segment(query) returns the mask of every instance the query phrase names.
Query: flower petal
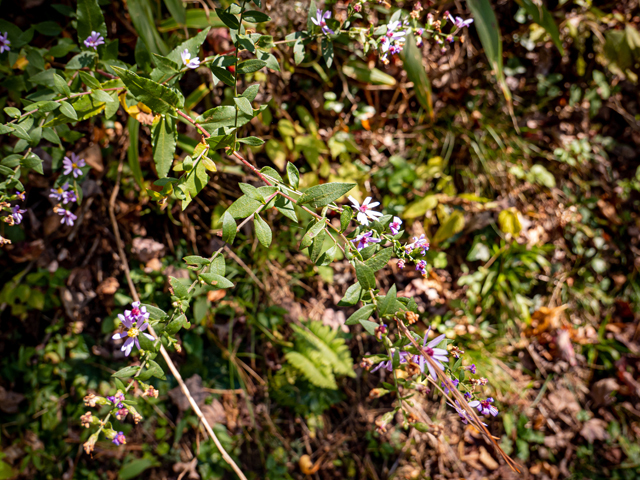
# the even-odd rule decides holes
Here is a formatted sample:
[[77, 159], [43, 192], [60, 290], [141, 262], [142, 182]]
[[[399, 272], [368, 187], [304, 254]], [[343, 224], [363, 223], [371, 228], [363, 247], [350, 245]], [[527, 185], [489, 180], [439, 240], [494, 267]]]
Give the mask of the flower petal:
[[432, 348], [436, 346], [445, 338], [445, 334], [442, 334], [432, 340], [428, 343], [428, 347]]
[[155, 341], [155, 338], [151, 335], [143, 332], [142, 334], [150, 340], [153, 341]]
[[126, 336], [126, 333], [122, 332], [124, 333], [117, 333], [112, 336], [112, 339], [115, 340], [123, 338]]

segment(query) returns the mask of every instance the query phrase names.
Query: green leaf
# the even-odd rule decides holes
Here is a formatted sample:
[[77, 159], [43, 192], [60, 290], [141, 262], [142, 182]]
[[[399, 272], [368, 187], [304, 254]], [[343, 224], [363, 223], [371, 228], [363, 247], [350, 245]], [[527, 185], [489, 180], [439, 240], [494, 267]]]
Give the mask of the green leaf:
[[140, 459], [134, 459], [122, 465], [118, 473], [118, 480], [129, 480], [137, 478], [141, 476], [144, 471], [157, 465], [157, 461], [153, 461], [147, 458], [142, 458]]
[[183, 262], [184, 260], [187, 264], [200, 266], [209, 265], [210, 261], [207, 259], [203, 257], [195, 255], [191, 255], [193, 256], [187, 256], [183, 257]]
[[498, 218], [498, 223], [502, 232], [513, 235], [518, 235], [520, 232], [522, 227], [519, 218], [517, 209], [514, 207], [500, 211]]
[[387, 265], [393, 254], [394, 250], [392, 247], [383, 249], [375, 255], [366, 260], [365, 264], [375, 272], [381, 269]]
[[407, 35], [405, 44], [401, 54], [404, 68], [410, 81], [414, 82], [414, 89], [418, 103], [428, 112], [431, 122], [435, 120], [433, 105], [432, 92], [431, 85], [424, 66], [422, 53], [416, 44], [414, 35]]
[[299, 171], [293, 163], [289, 162], [286, 167], [288, 180], [290, 185], [295, 189], [297, 189], [299, 185], [300, 177]]
[[342, 207], [343, 209], [340, 216], [340, 221], [341, 227], [339, 231], [344, 232], [349, 225], [353, 217], [353, 211], [351, 207], [347, 205], [346, 205]]
[[60, 112], [67, 117], [73, 120], [78, 120], [78, 118], [77, 114], [75, 110], [68, 102], [64, 101], [63, 101], [61, 102], [60, 103]]
[[112, 377], [121, 378], [127, 378], [131, 377], [135, 375], [139, 369], [139, 366], [128, 366], [112, 374]]
[[266, 166], [259, 170], [264, 176], [270, 177], [280, 183], [284, 182], [283, 181], [283, 180], [279, 173], [271, 167]]
[[302, 196], [298, 201], [298, 205], [309, 204], [316, 208], [324, 206], [340, 198], [356, 186], [356, 184], [350, 183], [340, 183], [336, 182], [313, 186], [306, 190]]
[[13, 118], [17, 118], [21, 116], [21, 112], [18, 108], [12, 107], [4, 107], [4, 112], [9, 116]]
[[333, 62], [334, 52], [333, 46], [333, 42], [329, 39], [327, 37], [323, 37], [321, 41], [321, 47], [322, 55], [328, 68], [330, 68]]
[[347, 76], [363, 83], [378, 85], [383, 85], [394, 86], [396, 82], [395, 78], [387, 74], [376, 68], [369, 68], [364, 62], [352, 60], [343, 65], [343, 73]]
[[321, 371], [317, 365], [307, 357], [296, 351], [292, 351], [285, 354], [285, 358], [291, 365], [297, 369], [314, 385], [321, 388], [325, 388], [335, 390], [338, 388], [334, 378], [333, 374]]
[[181, 299], [186, 299], [189, 295], [188, 289], [180, 279], [173, 277], [168, 277], [175, 296]]
[[552, 15], [544, 4], [532, 1], [533, 0], [517, 0], [517, 3], [519, 3], [533, 19], [533, 21], [545, 29], [550, 36], [553, 42], [558, 49], [561, 55], [564, 56], [564, 50], [560, 36], [558, 27], [556, 24]]
[[182, 1], [183, 0], [163, 0], [166, 6], [174, 20], [180, 25], [184, 25], [186, 22], [186, 10]]
[[355, 306], [359, 302], [362, 295], [362, 288], [359, 282], [354, 283], [356, 284], [350, 286], [345, 293], [344, 297], [339, 301], [338, 306], [344, 307]]
[[162, 115], [154, 119], [152, 127], [152, 136], [153, 156], [159, 178], [166, 178], [173, 163], [177, 139], [177, 130], [175, 127], [175, 120], [171, 117], [166, 115]]
[[222, 217], [222, 240], [227, 243], [232, 244], [236, 234], [237, 226], [233, 216], [227, 210]]
[[360, 320], [359, 322], [365, 329], [370, 335], [375, 335], [375, 331], [379, 324], [375, 322], [373, 322], [366, 320]]
[[230, 13], [226, 10], [219, 8], [215, 8], [216, 12], [221, 21], [228, 27], [233, 30], [239, 30], [240, 24], [238, 18], [234, 15]]
[[503, 69], [502, 47], [501, 34], [498, 22], [492, 6], [490, 0], [468, 0], [467, 3], [474, 19], [474, 23], [489, 62], [511, 111], [511, 104], [512, 100], [510, 91], [507, 85]]
[[130, 19], [139, 35], [144, 41], [145, 45], [151, 53], [166, 55], [168, 51], [168, 48], [161, 36], [155, 24], [153, 8], [149, 0], [127, 0], [127, 5]]
[[386, 296], [381, 300], [379, 296], [378, 306], [379, 316], [383, 317], [387, 315], [393, 315], [397, 310], [397, 302], [396, 300], [397, 296], [397, 289], [395, 283], [389, 290]]
[[160, 114], [171, 112], [176, 108], [180, 108], [184, 106], [184, 97], [179, 93], [155, 82], [139, 76], [132, 72], [116, 66], [112, 66], [113, 70], [117, 73], [131, 94], [139, 101], [146, 105], [155, 112]]
[[264, 144], [265, 143], [262, 139], [252, 136], [249, 137], [247, 137], [238, 139], [239, 144], [240, 143], [245, 144], [252, 146], [260, 146]]
[[31, 152], [27, 157], [23, 159], [20, 163], [24, 168], [28, 168], [32, 169], [41, 175], [43, 175], [43, 163], [42, 159], [35, 154]]
[[310, 258], [313, 263], [316, 263], [322, 251], [324, 244], [325, 238], [327, 237], [326, 230], [323, 229], [313, 240], [310, 250]]
[[363, 290], [367, 291], [376, 287], [374, 272], [371, 268], [361, 261], [356, 259], [355, 262], [356, 275], [359, 282]]
[[372, 314], [375, 309], [375, 305], [371, 304], [372, 305], [366, 305], [361, 308], [349, 317], [346, 321], [346, 325], [353, 325], [358, 323], [362, 320], [366, 320], [371, 317]]
[[186, 319], [186, 315], [182, 314], [166, 325], [165, 332], [170, 335], [174, 335], [182, 328], [186, 327], [190, 324]]
[[244, 112], [248, 115], [252, 115], [253, 113], [253, 109], [249, 100], [243, 97], [236, 97], [235, 99], [234, 97], [234, 102], [240, 111]]
[[99, 33], [105, 38], [107, 37], [107, 29], [102, 12], [97, 0], [78, 0], [76, 13], [77, 17], [77, 28], [79, 44], [84, 48], [84, 41], [95, 31]]
[[254, 59], [250, 59], [240, 63], [238, 66], [237, 71], [238, 74], [244, 74], [253, 73], [257, 71], [266, 66], [266, 62], [262, 60]]
[[230, 214], [234, 219], [245, 218], [255, 213], [257, 209], [262, 206], [262, 202], [251, 198], [245, 195], [244, 195], [238, 199], [228, 208], [226, 212]]
[[317, 236], [323, 231], [326, 226], [324, 219], [320, 219], [314, 224], [308, 230], [303, 237], [300, 244], [300, 249], [304, 249], [311, 245], [313, 239]]
[[423, 216], [426, 212], [435, 208], [438, 204], [437, 195], [428, 195], [424, 197], [413, 202], [406, 206], [406, 207], [402, 214], [403, 218], [408, 220]]
[[97, 89], [99, 90], [93, 90], [91, 96], [98, 102], [102, 102], [106, 103], [115, 102], [116, 100], [108, 93], [102, 90]]
[[271, 21], [270, 17], [264, 13], [257, 11], [250, 10], [252, 11], [247, 11], [243, 14], [242, 18], [248, 22], [253, 23], [261, 23]]
[[433, 245], [437, 245], [463, 230], [465, 223], [463, 211], [455, 210], [452, 213], [440, 226], [432, 240]]
[[296, 65], [298, 65], [303, 62], [305, 56], [305, 52], [304, 45], [300, 39], [298, 39], [295, 43], [293, 47], [294, 57], [294, 61]]
[[162, 320], [168, 317], [167, 313], [155, 306], [148, 304], [143, 304], [142, 306], [146, 307], [147, 311], [150, 315], [150, 318], [154, 320]]
[[255, 99], [259, 90], [260, 85], [258, 84], [253, 84], [248, 87], [245, 90], [241, 95], [242, 97], [246, 98], [249, 102], [253, 102]]
[[140, 123], [133, 117], [129, 116], [128, 121], [129, 142], [128, 153], [127, 151], [129, 165], [133, 173], [134, 178], [140, 187], [142, 188], [143, 180], [139, 159], [138, 144]]
[[[253, 115], [248, 115], [241, 111], [237, 110], [235, 106], [220, 106], [206, 111], [195, 120], [209, 131], [212, 132], [217, 129], [223, 127], [235, 127], [237, 122], [237, 126], [240, 127], [247, 123], [258, 113], [265, 108], [267, 108], [267, 105], [263, 105], [260, 110], [254, 111]], [[238, 112], [236, 120], [236, 111]]]
[[225, 289], [234, 287], [233, 283], [223, 276], [213, 273], [204, 273], [199, 275], [200, 278], [204, 280], [207, 284], [211, 285], [219, 289]]
[[65, 80], [58, 74], [53, 74], [54, 86], [54, 90], [68, 98], [71, 96], [71, 91]]
[[232, 73], [227, 70], [227, 69], [220, 67], [215, 66], [211, 66], [210, 68], [214, 76], [228, 86], [234, 87], [235, 83], [235, 79]]
[[260, 216], [256, 214], [254, 218], [254, 221], [257, 238], [264, 247], [269, 247], [272, 241], [272, 232], [269, 226]]

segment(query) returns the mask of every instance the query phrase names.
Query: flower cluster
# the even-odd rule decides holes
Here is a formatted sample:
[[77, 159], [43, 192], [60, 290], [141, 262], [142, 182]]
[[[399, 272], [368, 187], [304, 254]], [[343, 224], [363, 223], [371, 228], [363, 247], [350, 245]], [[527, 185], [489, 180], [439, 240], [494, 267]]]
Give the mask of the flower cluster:
[[381, 61], [386, 64], [389, 64], [388, 55], [395, 55], [401, 52], [404, 46], [406, 40], [407, 30], [402, 27], [408, 27], [408, 22], [402, 23], [399, 21], [393, 21], [387, 25], [387, 30], [385, 35], [380, 38], [379, 45], [380, 52], [382, 53]]
[[322, 33], [326, 35], [330, 34], [334, 34], [335, 32], [327, 26], [326, 20], [331, 18], [331, 12], [329, 11], [324, 12], [319, 8], [316, 13], [316, 17], [310, 19], [314, 24], [321, 27]]
[[115, 340], [125, 338], [126, 340], [120, 349], [125, 353], [125, 356], [129, 356], [132, 350], [134, 344], [139, 349], [141, 349], [138, 337], [141, 333], [150, 340], [155, 341], [153, 336], [144, 332], [149, 326], [148, 319], [150, 314], [146, 311], [146, 307], [140, 305], [140, 302], [133, 302], [131, 310], [125, 310], [124, 314], [117, 314], [126, 331], [114, 334], [111, 338]]
[[[5, 199], [10, 201], [15, 200], [25, 201], [25, 196], [24, 192], [16, 191], [14, 195], [5, 196], [5, 195], [0, 196], [0, 213], [8, 212], [6, 216], [2, 217], [2, 221], [6, 223], [10, 226], [21, 224], [24, 218], [24, 214], [27, 210], [22, 208], [17, 204], [12, 205], [7, 201]], [[0, 236], [0, 246], [4, 245], [11, 244], [10, 240]]]

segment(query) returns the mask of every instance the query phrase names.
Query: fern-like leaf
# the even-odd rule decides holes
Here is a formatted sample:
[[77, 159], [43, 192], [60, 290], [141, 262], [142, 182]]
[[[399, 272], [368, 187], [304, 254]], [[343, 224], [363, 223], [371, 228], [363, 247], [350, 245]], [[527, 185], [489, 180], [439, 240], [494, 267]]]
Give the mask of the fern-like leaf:
[[347, 347], [344, 343], [344, 339], [336, 338], [337, 332], [319, 322], [309, 322], [309, 328], [302, 328], [292, 324], [292, 328], [298, 338], [303, 340], [315, 349], [321, 353], [318, 361], [328, 366], [337, 374], [355, 377], [352, 360]]
[[308, 357], [296, 351], [292, 351], [285, 354], [285, 357], [290, 364], [302, 373], [305, 378], [314, 385], [323, 388], [335, 390], [338, 388], [333, 374], [329, 368], [324, 368], [320, 367]]

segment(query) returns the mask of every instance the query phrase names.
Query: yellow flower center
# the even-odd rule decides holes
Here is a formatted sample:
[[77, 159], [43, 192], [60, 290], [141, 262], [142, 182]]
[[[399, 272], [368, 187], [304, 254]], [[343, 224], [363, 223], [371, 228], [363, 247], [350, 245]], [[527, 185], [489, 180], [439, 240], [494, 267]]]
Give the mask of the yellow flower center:
[[72, 166], [74, 169], [79, 167], [78, 166], [75, 162], [74, 162], [73, 161]]
[[57, 192], [60, 194], [64, 193], [64, 189], [63, 191], [62, 187], [58, 187]]
[[135, 327], [133, 327], [128, 331], [127, 335], [130, 337], [136, 337], [138, 336], [140, 332], [138, 331], [140, 330]]

